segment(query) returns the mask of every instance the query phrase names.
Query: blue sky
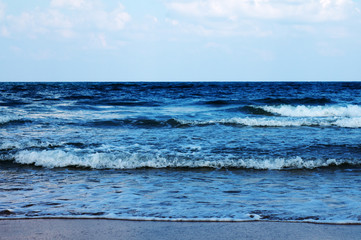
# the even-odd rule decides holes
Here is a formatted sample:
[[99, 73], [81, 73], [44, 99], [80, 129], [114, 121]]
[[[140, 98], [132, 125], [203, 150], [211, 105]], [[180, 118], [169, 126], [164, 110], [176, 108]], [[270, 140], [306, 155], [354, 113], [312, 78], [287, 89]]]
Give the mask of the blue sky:
[[22, 1], [0, 0], [0, 81], [173, 81], [258, 81], [361, 80], [361, 2], [354, 0], [162, 0], [42, 0]]

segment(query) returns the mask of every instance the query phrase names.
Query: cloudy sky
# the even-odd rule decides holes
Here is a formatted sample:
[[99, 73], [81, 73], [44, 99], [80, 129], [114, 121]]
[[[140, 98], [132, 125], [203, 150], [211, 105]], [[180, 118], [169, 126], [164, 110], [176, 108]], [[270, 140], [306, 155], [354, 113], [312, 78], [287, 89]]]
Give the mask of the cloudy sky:
[[136, 80], [167, 81], [173, 80], [184, 81], [214, 80], [219, 81], [242, 80], [254, 81], [295, 80], [361, 80], [361, 2], [357, 0], [106, 0], [34, 0], [24, 1], [0, 0], [0, 81], [132, 81]]

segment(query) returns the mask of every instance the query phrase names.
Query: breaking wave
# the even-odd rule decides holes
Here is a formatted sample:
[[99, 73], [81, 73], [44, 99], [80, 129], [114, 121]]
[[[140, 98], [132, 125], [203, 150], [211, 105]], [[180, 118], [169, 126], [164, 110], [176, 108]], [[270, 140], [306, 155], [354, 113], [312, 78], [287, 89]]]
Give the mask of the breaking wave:
[[235, 117], [227, 119], [201, 120], [186, 120], [173, 118], [164, 120], [140, 118], [134, 119], [119, 119], [97, 120], [93, 120], [86, 123], [86, 125], [96, 127], [115, 127], [128, 126], [144, 128], [158, 128], [167, 127], [176, 128], [199, 127], [219, 124], [220, 125], [239, 127], [299, 127], [303, 126], [314, 127], [331, 127], [354, 128], [361, 128], [361, 117], [354, 117], [350, 118], [344, 117], [329, 117], [319, 118], [297, 117], [277, 117]]
[[[117, 119], [91, 120], [87, 122], [78, 124], [94, 127], [104, 128], [111, 127], [122, 127], [122, 126], [138, 128], [161, 128], [165, 127], [176, 128], [201, 127], [212, 125], [221, 125], [237, 127], [306, 127], [330, 127], [353, 128], [361, 128], [361, 117], [327, 117], [311, 118], [303, 116], [299, 117], [292, 116], [288, 117], [278, 117], [275, 116], [271, 117], [235, 117], [227, 119], [201, 120], [186, 120], [173, 118], [164, 120], [143, 118], [131, 119]], [[32, 122], [31, 119], [24, 119], [17, 117], [10, 117], [4, 116], [0, 118], [0, 126], [11, 124], [21, 124], [29, 122]], [[354, 116], [358, 115], [356, 112]]]
[[68, 167], [75, 167], [97, 169], [128, 169], [151, 168], [212, 168], [216, 169], [223, 168], [237, 168], [246, 169], [269, 170], [296, 169], [313, 169], [323, 167], [346, 165], [351, 165], [355, 166], [361, 164], [355, 160], [325, 159], [308, 160], [300, 157], [265, 159], [262, 158], [258, 159], [228, 159], [210, 160], [192, 159], [181, 157], [175, 157], [163, 156], [159, 154], [138, 154], [104, 153], [91, 153], [78, 156], [76, 153], [59, 150], [53, 150], [35, 151], [23, 150], [14, 155], [14, 159], [15, 163], [32, 165], [49, 168]]
[[301, 105], [297, 106], [285, 105], [278, 106], [260, 106], [254, 108], [259, 108], [271, 114], [290, 117], [361, 117], [361, 107], [357, 105], [337, 106], [338, 105], [322, 106], [311, 106]]
[[361, 117], [353, 118], [325, 118], [321, 119], [315, 118], [247, 118], [239, 118], [235, 117], [230, 119], [213, 120], [205, 121], [196, 121], [176, 120], [179, 122], [178, 126], [201, 126], [217, 124], [225, 125], [251, 127], [299, 127], [303, 126], [312, 127], [331, 127], [354, 128], [361, 128]]

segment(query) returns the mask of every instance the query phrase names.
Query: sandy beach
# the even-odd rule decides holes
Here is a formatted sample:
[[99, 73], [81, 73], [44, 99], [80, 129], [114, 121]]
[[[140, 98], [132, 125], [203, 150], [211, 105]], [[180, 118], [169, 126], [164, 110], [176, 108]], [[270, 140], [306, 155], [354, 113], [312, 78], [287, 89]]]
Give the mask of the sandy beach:
[[209, 240], [214, 239], [290, 239], [294, 240], [299, 239], [360, 239], [361, 233], [361, 225], [343, 225], [323, 224], [280, 222], [183, 222], [137, 221], [109, 220], [99, 219], [20, 219], [18, 220], [0, 220], [0, 239], [73, 239], [125, 239], [129, 240], [138, 239], [205, 239]]

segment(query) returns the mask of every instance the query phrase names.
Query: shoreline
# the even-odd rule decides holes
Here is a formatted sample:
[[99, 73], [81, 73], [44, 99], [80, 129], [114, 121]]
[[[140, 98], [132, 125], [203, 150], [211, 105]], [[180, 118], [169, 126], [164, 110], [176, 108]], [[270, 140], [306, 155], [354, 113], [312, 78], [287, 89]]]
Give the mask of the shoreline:
[[114, 221], [137, 222], [169, 222], [173, 223], [182, 222], [216, 223], [251, 223], [255, 222], [266, 223], [298, 223], [302, 224], [302, 223], [322, 225], [360, 225], [361, 227], [361, 222], [329, 222], [325, 221], [325, 222], [320, 221], [284, 220], [268, 220], [256, 219], [252, 220], [230, 219], [216, 219], [218, 218], [212, 219], [191, 219], [193, 218], [188, 219], [174, 218], [175, 219], [169, 218], [123, 218], [101, 217], [90, 217], [92, 216], [86, 217], [83, 216], [79, 217], [69, 217], [66, 216], [62, 217], [23, 217], [15, 218], [17, 217], [0, 218], [0, 221], [9, 220], [105, 220]]
[[154, 221], [106, 219], [94, 218], [29, 218], [17, 219], [13, 218], [11, 219], [0, 219], [0, 239], [91, 239], [161, 239], [198, 239], [202, 240], [221, 239], [290, 239], [294, 240], [299, 239], [358, 239], [361, 235], [361, 224], [352, 223], [348, 224], [297, 222], [267, 221], [220, 222], [210, 221]]

